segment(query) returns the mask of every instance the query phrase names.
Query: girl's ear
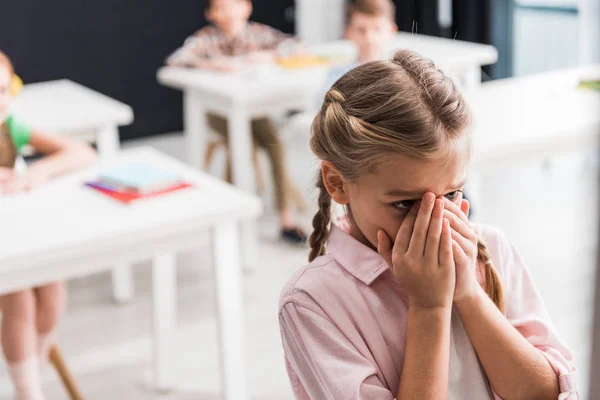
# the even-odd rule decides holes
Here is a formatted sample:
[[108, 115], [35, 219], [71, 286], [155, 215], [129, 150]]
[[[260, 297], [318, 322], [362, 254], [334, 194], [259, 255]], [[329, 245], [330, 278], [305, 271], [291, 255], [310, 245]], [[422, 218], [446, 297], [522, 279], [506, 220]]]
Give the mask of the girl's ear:
[[322, 178], [326, 189], [333, 200], [338, 204], [345, 205], [349, 203], [349, 197], [346, 188], [346, 181], [337, 168], [331, 163], [323, 160], [321, 168]]

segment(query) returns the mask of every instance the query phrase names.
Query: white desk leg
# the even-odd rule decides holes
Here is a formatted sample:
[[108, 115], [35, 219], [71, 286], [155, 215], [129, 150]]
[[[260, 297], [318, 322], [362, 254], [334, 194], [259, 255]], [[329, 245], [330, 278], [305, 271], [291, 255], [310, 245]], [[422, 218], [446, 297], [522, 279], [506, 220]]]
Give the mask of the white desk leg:
[[[256, 186], [255, 173], [252, 161], [252, 155], [253, 149], [251, 127], [251, 118], [243, 107], [233, 107], [229, 117], [228, 126], [228, 141], [231, 155], [232, 165], [232, 175], [235, 185], [239, 188], [249, 193], [256, 194]], [[257, 233], [255, 221], [248, 221], [241, 224], [241, 243], [242, 247], [241, 252], [243, 259], [244, 267], [255, 267], [258, 261], [257, 246]]]
[[[133, 297], [134, 289], [132, 265], [124, 264], [118, 264], [112, 271], [113, 297], [114, 301], [120, 304], [128, 303]], [[120, 147], [118, 127], [114, 126], [110, 126], [103, 129], [98, 132], [96, 142], [98, 153], [101, 157], [110, 157], [115, 155], [119, 152]]]
[[153, 260], [152, 284], [153, 288], [153, 371], [155, 390], [162, 392], [168, 391], [174, 388], [176, 375], [176, 354], [177, 346], [173, 346], [176, 342], [176, 258], [174, 254], [166, 253], [156, 255]]
[[188, 163], [197, 170], [202, 170], [204, 165], [204, 145], [205, 137], [208, 127], [206, 121], [206, 110], [195, 94], [190, 90], [184, 91], [184, 119], [185, 139]]
[[216, 280], [221, 355], [222, 381], [225, 400], [243, 400], [247, 399], [246, 384], [245, 341], [243, 303], [243, 295], [242, 274], [238, 249], [236, 222], [231, 221], [220, 224], [214, 228], [213, 244], [214, 264]]
[[478, 89], [481, 85], [482, 75], [481, 66], [477, 64], [474, 64], [467, 67], [464, 72], [463, 80], [464, 87], [466, 91]]

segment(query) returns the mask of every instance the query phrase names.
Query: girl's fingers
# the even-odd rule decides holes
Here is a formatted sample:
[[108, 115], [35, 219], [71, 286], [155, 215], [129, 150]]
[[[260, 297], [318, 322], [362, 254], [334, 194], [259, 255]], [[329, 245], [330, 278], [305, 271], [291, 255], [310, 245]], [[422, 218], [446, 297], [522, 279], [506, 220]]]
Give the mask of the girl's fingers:
[[392, 249], [392, 242], [388, 236], [383, 230], [379, 230], [377, 234], [377, 251], [380, 256], [386, 261], [391, 269], [392, 265], [392, 261], [391, 257]]
[[462, 260], [464, 260], [468, 257], [462, 248], [456, 241], [452, 240], [452, 249], [455, 261]]
[[408, 249], [411, 239], [417, 214], [420, 206], [420, 202], [415, 202], [407, 214], [402, 222], [399, 230], [396, 236], [394, 246], [398, 251], [405, 253]]
[[[462, 221], [466, 224], [470, 223], [468, 219], [467, 214], [461, 209], [463, 208], [458, 206], [458, 205], [446, 198], [444, 198], [444, 203], [445, 209], [449, 210], [453, 213]], [[461, 205], [462, 207], [462, 202]]]
[[443, 212], [444, 208], [443, 201], [439, 199], [436, 199], [434, 205], [426, 241], [425, 253], [426, 257], [428, 257], [432, 260], [437, 260], [439, 255], [440, 241], [441, 236], [442, 232], [443, 218]]
[[452, 212], [446, 207], [447, 203], [445, 203], [444, 213], [444, 217], [448, 219], [450, 223], [451, 227], [467, 239], [472, 241], [477, 240], [477, 235], [471, 227], [469, 223], [465, 223], [462, 219]]
[[435, 195], [432, 193], [426, 193], [423, 197], [415, 222], [413, 233], [409, 245], [409, 251], [416, 255], [423, 255], [432, 212], [435, 200]]
[[467, 220], [468, 220], [470, 208], [470, 204], [468, 200], [462, 198], [460, 208], [463, 213], [467, 218]]
[[452, 241], [450, 224], [448, 220], [444, 218], [442, 225], [442, 229], [439, 248], [439, 264], [442, 266], [451, 266], [454, 262]]
[[451, 229], [451, 234], [452, 238], [461, 248], [465, 254], [471, 254], [475, 251], [476, 247], [476, 246], [473, 242], [468, 239], [464, 237], [459, 233], [453, 229]]

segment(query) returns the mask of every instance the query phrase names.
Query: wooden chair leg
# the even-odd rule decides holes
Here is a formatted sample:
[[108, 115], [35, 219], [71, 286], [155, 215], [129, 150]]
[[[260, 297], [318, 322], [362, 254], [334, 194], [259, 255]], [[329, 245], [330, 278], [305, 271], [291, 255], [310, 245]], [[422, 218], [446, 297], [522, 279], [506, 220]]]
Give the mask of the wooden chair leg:
[[49, 357], [50, 363], [54, 366], [69, 395], [71, 400], [83, 400], [84, 398], [77, 385], [74, 378], [67, 367], [63, 357], [58, 346], [55, 345], [50, 348]]
[[208, 145], [205, 152], [204, 165], [204, 171], [208, 171], [212, 162], [215, 153], [220, 146], [223, 144], [216, 140], [212, 140]]
[[257, 189], [259, 193], [264, 193], [265, 187], [265, 183], [264, 176], [259, 156], [260, 156], [258, 147], [254, 147], [253, 152], [253, 163], [255, 171]]
[[230, 152], [227, 148], [226, 151], [226, 156], [225, 175], [225, 179], [229, 184], [233, 184], [232, 173], [231, 156]]

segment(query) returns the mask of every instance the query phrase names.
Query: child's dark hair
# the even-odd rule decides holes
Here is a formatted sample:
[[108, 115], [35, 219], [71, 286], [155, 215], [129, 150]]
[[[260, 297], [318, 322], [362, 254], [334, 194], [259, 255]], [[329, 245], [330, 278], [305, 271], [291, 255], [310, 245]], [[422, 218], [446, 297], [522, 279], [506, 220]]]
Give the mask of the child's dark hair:
[[[401, 154], [419, 158], [436, 158], [448, 154], [453, 147], [453, 143], [465, 136], [471, 120], [470, 111], [464, 99], [451, 79], [438, 69], [433, 62], [410, 50], [398, 51], [391, 61], [377, 61], [364, 64], [352, 70], [338, 80], [328, 92], [321, 109], [313, 121], [310, 146], [319, 159], [331, 162], [347, 180], [353, 181], [363, 174], [373, 172], [384, 157]], [[313, 220], [314, 231], [309, 240], [311, 248], [309, 262], [325, 253], [331, 219], [331, 198], [324, 185], [323, 178], [319, 173], [316, 185], [320, 190], [318, 202], [319, 210]], [[478, 259], [485, 269], [486, 293], [502, 311], [503, 292], [500, 280], [483, 242], [478, 240]]]
[[363, 14], [378, 17], [384, 17], [388, 19], [394, 24], [396, 20], [396, 8], [392, 0], [351, 0], [347, 6], [346, 11], [346, 19], [347, 23], [350, 23], [352, 17], [356, 14]]

